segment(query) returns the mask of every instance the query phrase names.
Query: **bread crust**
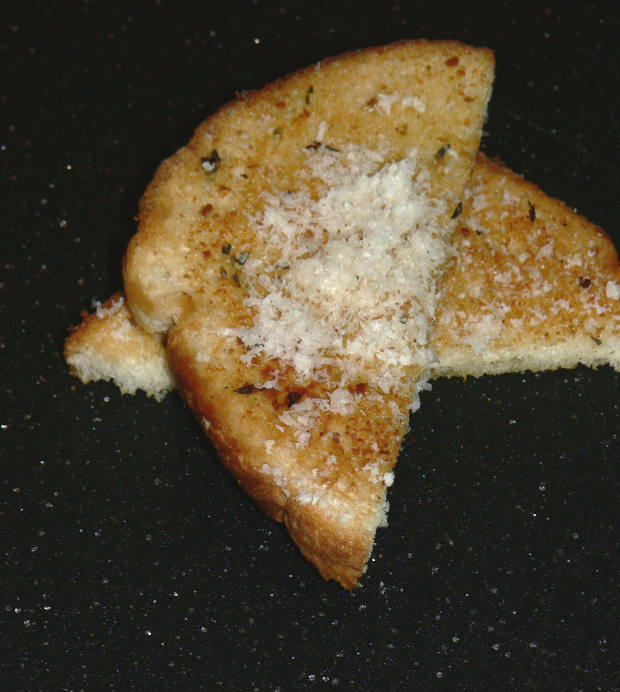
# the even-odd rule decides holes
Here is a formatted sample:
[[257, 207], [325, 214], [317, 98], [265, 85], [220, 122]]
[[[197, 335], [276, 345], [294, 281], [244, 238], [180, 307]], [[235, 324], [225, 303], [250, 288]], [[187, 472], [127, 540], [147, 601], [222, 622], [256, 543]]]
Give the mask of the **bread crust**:
[[[246, 394], [240, 392], [246, 384], [261, 381], [260, 367], [237, 365], [243, 352], [237, 344], [227, 344], [223, 339], [214, 347], [207, 368], [198, 361], [187, 330], [201, 331], [207, 320], [195, 314], [190, 323], [170, 333], [167, 346], [168, 358], [184, 400], [192, 410], [215, 447], [221, 460], [247, 494], [272, 518], [283, 522], [304, 554], [327, 579], [335, 579], [347, 588], [353, 588], [364, 571], [374, 540], [374, 533], [383, 513], [386, 493], [385, 475], [393, 467], [407, 424], [406, 416], [394, 416], [390, 401], [406, 409], [406, 403], [392, 396], [380, 402], [370, 397], [360, 397], [355, 405], [354, 416], [327, 411], [315, 417], [310, 438], [300, 446], [295, 428], [283, 425], [282, 420], [305, 402], [304, 396], [294, 406], [288, 405], [284, 382], [275, 390], [264, 390]], [[349, 509], [356, 508], [344, 525], [339, 504]], [[374, 481], [361, 468], [377, 464]], [[325, 461], [331, 454], [338, 464], [326, 469]], [[374, 450], [368, 447], [374, 439], [379, 441]], [[385, 459], [378, 464], [377, 455]]]
[[[235, 256], [270, 257], [272, 240], [257, 234], [254, 221], [275, 192], [284, 196], [302, 191], [311, 199], [319, 198], [325, 182], [308, 167], [309, 150], [336, 151], [345, 169], [360, 148], [378, 158], [383, 167], [416, 154], [416, 167], [444, 229], [453, 226], [452, 213], [459, 202], [478, 146], [494, 68], [492, 52], [455, 43], [420, 41], [358, 51], [303, 69], [256, 92], [245, 92], [199, 126], [189, 144], [160, 165], [140, 204], [138, 233], [131, 241], [124, 260], [125, 294], [134, 317], [145, 331], [166, 336], [167, 356], [181, 392], [240, 486], [272, 517], [285, 523], [294, 541], [326, 578], [334, 578], [347, 588], [356, 586], [366, 567], [377, 526], [385, 521], [386, 491], [406, 427], [414, 386], [425, 370], [419, 360], [385, 373], [395, 383], [381, 393], [363, 380], [342, 390], [338, 372], [350, 363], [332, 365], [307, 379], [276, 358], [249, 360], [243, 346], [225, 333], [251, 326], [253, 317]], [[264, 386], [275, 370], [278, 386]], [[429, 286], [429, 305], [435, 302], [434, 290]], [[348, 404], [332, 404], [339, 397]]]
[[[340, 524], [330, 520], [320, 508], [309, 504], [300, 504], [289, 492], [285, 484], [274, 483], [273, 476], [263, 472], [252, 463], [246, 463], [248, 456], [257, 454], [252, 442], [265, 437], [261, 430], [256, 430], [253, 421], [248, 425], [248, 412], [241, 394], [237, 402], [215, 397], [205, 388], [203, 378], [195, 371], [193, 355], [187, 353], [182, 343], [177, 343], [173, 335], [168, 352], [172, 367], [177, 375], [182, 397], [193, 412], [216, 449], [219, 458], [236, 480], [240, 487], [270, 518], [284, 523], [291, 537], [308, 560], [314, 564], [325, 579], [333, 579], [349, 590], [358, 585], [359, 577], [363, 574], [373, 543], [373, 535], [357, 526], [357, 531], [349, 531], [344, 538]], [[243, 420], [247, 433], [241, 436], [239, 426], [230, 425], [235, 419]]]

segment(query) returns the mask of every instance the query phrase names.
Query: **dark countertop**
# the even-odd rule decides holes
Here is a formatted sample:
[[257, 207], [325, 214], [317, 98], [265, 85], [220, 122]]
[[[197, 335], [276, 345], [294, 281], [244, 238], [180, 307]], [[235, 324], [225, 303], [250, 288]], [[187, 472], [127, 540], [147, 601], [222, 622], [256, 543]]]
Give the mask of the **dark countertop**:
[[158, 404], [141, 396], [123, 398], [111, 384], [84, 386], [69, 375], [60, 352], [68, 326], [87, 308], [119, 287], [121, 254], [133, 231], [138, 199], [159, 161], [184, 143], [200, 120], [239, 93], [331, 54], [403, 38], [451, 38], [495, 49], [498, 70], [483, 149], [601, 225], [620, 247], [619, 169], [620, 27], [614, 2], [545, 2], [536, 7], [511, 2], [376, 3], [369, 10], [354, 2], [171, 2], [108, 3], [92, 0], [61, 3], [10, 3], [0, 45], [4, 57], [0, 152], [9, 206], [0, 240], [0, 353], [2, 377], [0, 521], [0, 674], [6, 689], [189, 689], [284, 690], [321, 688], [379, 690], [426, 689], [617, 689], [620, 684], [613, 650], [618, 611], [617, 546], [620, 375], [607, 368], [436, 382], [413, 419], [390, 494], [390, 528], [380, 530], [363, 588], [349, 594], [317, 577], [279, 526], [264, 517], [235, 486], [176, 394]]

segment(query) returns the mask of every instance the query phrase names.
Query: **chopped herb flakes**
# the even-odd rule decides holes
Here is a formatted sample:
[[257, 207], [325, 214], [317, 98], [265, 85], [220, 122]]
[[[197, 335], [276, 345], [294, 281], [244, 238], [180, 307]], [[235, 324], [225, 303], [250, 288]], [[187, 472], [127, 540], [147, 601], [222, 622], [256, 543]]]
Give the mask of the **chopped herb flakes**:
[[240, 394], [247, 395], [262, 391], [263, 388], [252, 384], [246, 384], [239, 387], [234, 390], [235, 392]]
[[291, 407], [300, 401], [303, 395], [301, 392], [295, 391], [290, 391], [287, 396], [286, 401], [287, 408]]
[[245, 263], [249, 257], [249, 252], [241, 252], [235, 257], [235, 261], [239, 264], [241, 265], [245, 264]]
[[336, 152], [340, 152], [341, 150], [318, 141], [315, 141], [305, 147], [305, 149], [310, 150], [317, 150], [323, 147], [329, 151]]
[[531, 222], [534, 222], [536, 217], [536, 212], [535, 207], [529, 200], [528, 202], [529, 214], [529, 218]]
[[435, 153], [434, 157], [435, 161], [438, 161], [443, 158], [450, 149], [451, 148], [450, 144], [445, 144]]
[[229, 255], [231, 251], [232, 247], [230, 243], [226, 243], [226, 244], [222, 246], [222, 253], [226, 255]]
[[459, 202], [454, 211], [451, 217], [451, 219], [455, 219], [456, 218], [461, 214], [462, 210], [463, 207], [462, 202]]
[[305, 99], [305, 103], [309, 105], [310, 103], [310, 98], [313, 93], [313, 86], [310, 86], [307, 91], [306, 94]]

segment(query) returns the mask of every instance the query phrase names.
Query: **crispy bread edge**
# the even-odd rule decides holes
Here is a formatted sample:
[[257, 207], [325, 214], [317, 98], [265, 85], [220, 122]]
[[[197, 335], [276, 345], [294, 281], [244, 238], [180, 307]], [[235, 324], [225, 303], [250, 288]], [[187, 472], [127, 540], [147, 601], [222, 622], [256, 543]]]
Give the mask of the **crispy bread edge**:
[[361, 530], [350, 543], [347, 535], [347, 542], [343, 543], [338, 524], [330, 524], [320, 510], [308, 504], [302, 505], [296, 500], [289, 500], [282, 489], [269, 476], [242, 462], [245, 451], [237, 431], [228, 430], [222, 416], [218, 401], [198, 385], [201, 381], [193, 366], [193, 360], [176, 341], [172, 332], [167, 347], [169, 363], [176, 376], [180, 392], [184, 401], [193, 412], [208, 437], [213, 444], [220, 460], [232, 475], [242, 490], [272, 519], [284, 523], [294, 541], [308, 560], [315, 565], [325, 579], [334, 579], [348, 590], [359, 586], [359, 578], [363, 575], [373, 544], [373, 537]]

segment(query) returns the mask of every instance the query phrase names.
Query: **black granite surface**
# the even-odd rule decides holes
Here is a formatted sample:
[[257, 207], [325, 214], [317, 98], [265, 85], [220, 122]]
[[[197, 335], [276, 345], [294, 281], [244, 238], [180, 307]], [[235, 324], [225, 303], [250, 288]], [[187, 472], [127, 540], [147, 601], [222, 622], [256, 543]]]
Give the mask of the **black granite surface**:
[[476, 689], [608, 690], [620, 687], [616, 657], [620, 376], [609, 368], [436, 382], [413, 419], [390, 494], [390, 527], [381, 530], [363, 587], [351, 594], [321, 580], [280, 527], [264, 517], [234, 485], [176, 394], [158, 404], [141, 396], [123, 398], [111, 384], [82, 385], [69, 375], [60, 353], [67, 328], [87, 308], [119, 287], [122, 251], [133, 231], [138, 199], [159, 161], [184, 143], [201, 120], [239, 92], [341, 51], [406, 38], [454, 38], [496, 50], [497, 76], [483, 148], [604, 227], [620, 246], [619, 23], [614, 2], [377, 2], [368, 7], [356, 2], [175, 2], [167, 0], [133, 3], [92, 0], [81, 2], [13, 2], [3, 11], [0, 151], [6, 204], [0, 241], [0, 555], [0, 677], [3, 689], [118, 690]]

